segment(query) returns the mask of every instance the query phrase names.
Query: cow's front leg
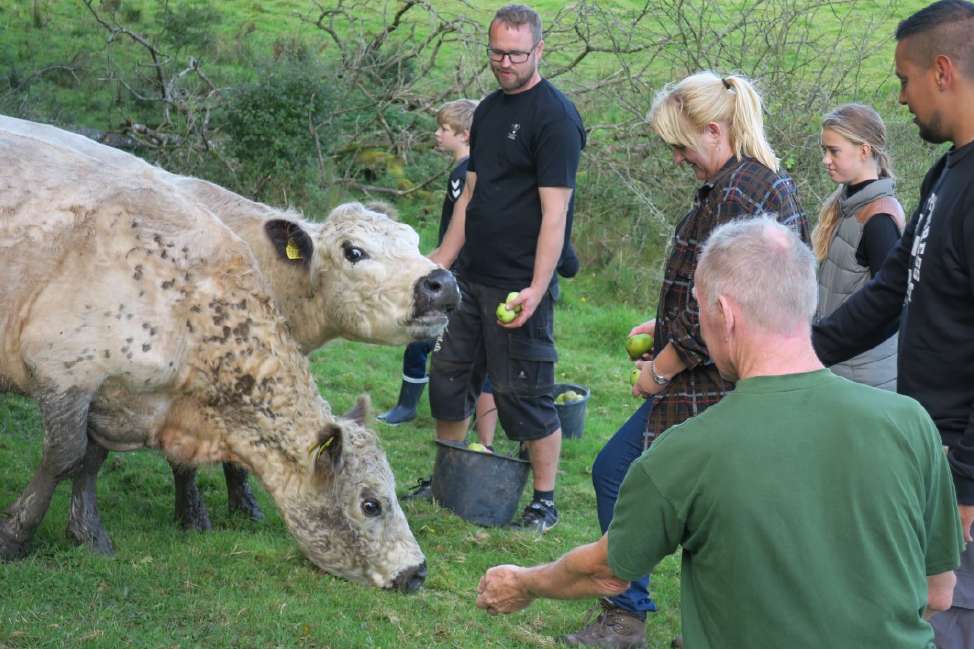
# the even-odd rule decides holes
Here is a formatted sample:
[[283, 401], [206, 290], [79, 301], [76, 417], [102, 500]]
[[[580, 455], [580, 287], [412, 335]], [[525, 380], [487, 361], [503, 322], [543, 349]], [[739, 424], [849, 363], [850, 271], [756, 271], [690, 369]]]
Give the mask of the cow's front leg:
[[224, 462], [223, 466], [228, 492], [228, 506], [231, 515], [241, 515], [255, 521], [263, 520], [264, 516], [251, 489], [248, 480], [248, 471], [235, 463]]
[[30, 539], [47, 512], [54, 491], [59, 482], [76, 470], [83, 460], [88, 442], [86, 428], [90, 394], [77, 388], [72, 388], [64, 392], [41, 389], [35, 396], [45, 428], [44, 447], [41, 463], [30, 483], [17, 500], [5, 512], [6, 518], [0, 521], [0, 558], [8, 561], [25, 557]]
[[96, 484], [98, 473], [108, 454], [107, 450], [89, 438], [84, 460], [79, 468], [72, 476], [72, 494], [66, 535], [94, 553], [110, 555], [114, 554], [114, 548], [108, 535], [101, 523], [97, 506], [97, 495]]
[[180, 465], [170, 462], [173, 473], [175, 488], [175, 520], [179, 521], [183, 530], [196, 530], [202, 532], [212, 530], [212, 525], [208, 517], [207, 510], [201, 499], [196, 482], [197, 471], [195, 467]]

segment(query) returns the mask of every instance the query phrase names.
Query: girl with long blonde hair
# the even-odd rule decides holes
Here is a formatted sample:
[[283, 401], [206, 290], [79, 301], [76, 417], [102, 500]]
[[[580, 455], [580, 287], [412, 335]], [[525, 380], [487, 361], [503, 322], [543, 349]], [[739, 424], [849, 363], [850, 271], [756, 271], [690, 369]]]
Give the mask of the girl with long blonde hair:
[[[819, 282], [819, 317], [826, 317], [876, 274], [897, 241], [904, 226], [904, 211], [895, 197], [895, 178], [886, 148], [886, 128], [880, 116], [870, 107], [860, 104], [846, 104], [833, 110], [823, 118], [821, 137], [823, 156], [822, 162], [837, 187], [822, 206], [818, 222], [812, 234], [814, 252], [820, 261]], [[875, 348], [844, 363], [832, 366], [832, 372], [855, 381], [894, 391], [896, 387], [896, 339], [892, 337]]]

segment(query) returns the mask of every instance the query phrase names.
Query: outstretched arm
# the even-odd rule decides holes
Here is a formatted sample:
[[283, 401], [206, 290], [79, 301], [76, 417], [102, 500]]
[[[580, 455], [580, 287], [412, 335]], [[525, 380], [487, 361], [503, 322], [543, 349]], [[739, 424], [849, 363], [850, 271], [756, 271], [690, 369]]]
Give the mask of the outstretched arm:
[[628, 587], [630, 582], [616, 577], [609, 569], [607, 555], [608, 546], [607, 535], [603, 536], [598, 542], [574, 548], [553, 563], [527, 568], [510, 565], [497, 566], [488, 570], [477, 587], [476, 605], [491, 614], [510, 613], [528, 607], [536, 598], [569, 599], [581, 599], [621, 594]]

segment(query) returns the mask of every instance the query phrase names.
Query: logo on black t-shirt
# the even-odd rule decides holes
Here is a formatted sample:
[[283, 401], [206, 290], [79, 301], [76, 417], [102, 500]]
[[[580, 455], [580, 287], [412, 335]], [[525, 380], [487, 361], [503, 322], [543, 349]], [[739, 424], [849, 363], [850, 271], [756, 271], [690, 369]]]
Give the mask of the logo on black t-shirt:
[[515, 123], [511, 125], [511, 130], [507, 137], [512, 140], [515, 140], [518, 132], [521, 127], [520, 124]]
[[911, 251], [912, 259], [911, 267], [908, 277], [907, 289], [905, 296], [905, 304], [910, 304], [914, 287], [919, 282], [922, 262], [928, 236], [930, 229], [930, 224], [937, 200], [936, 190], [930, 194], [925, 207], [925, 212], [920, 214], [915, 233], [915, 237]]

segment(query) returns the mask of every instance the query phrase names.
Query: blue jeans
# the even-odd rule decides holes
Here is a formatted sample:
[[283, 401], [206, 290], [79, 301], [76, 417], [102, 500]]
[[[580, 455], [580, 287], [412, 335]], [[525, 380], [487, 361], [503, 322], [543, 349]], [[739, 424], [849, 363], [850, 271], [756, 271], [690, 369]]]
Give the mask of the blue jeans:
[[[599, 522], [603, 535], [608, 528], [611, 521], [620, 486], [632, 462], [640, 456], [643, 450], [644, 435], [649, 414], [652, 408], [653, 399], [647, 399], [605, 445], [599, 453], [592, 467], [592, 479], [595, 490]], [[616, 607], [632, 612], [654, 612], [658, 609], [648, 593], [649, 576], [630, 582], [629, 588], [618, 596], [608, 598]]]
[[426, 378], [427, 374], [426, 368], [428, 355], [433, 349], [436, 339], [429, 339], [431, 340], [418, 341], [407, 344], [403, 357], [403, 376], [419, 380]]

